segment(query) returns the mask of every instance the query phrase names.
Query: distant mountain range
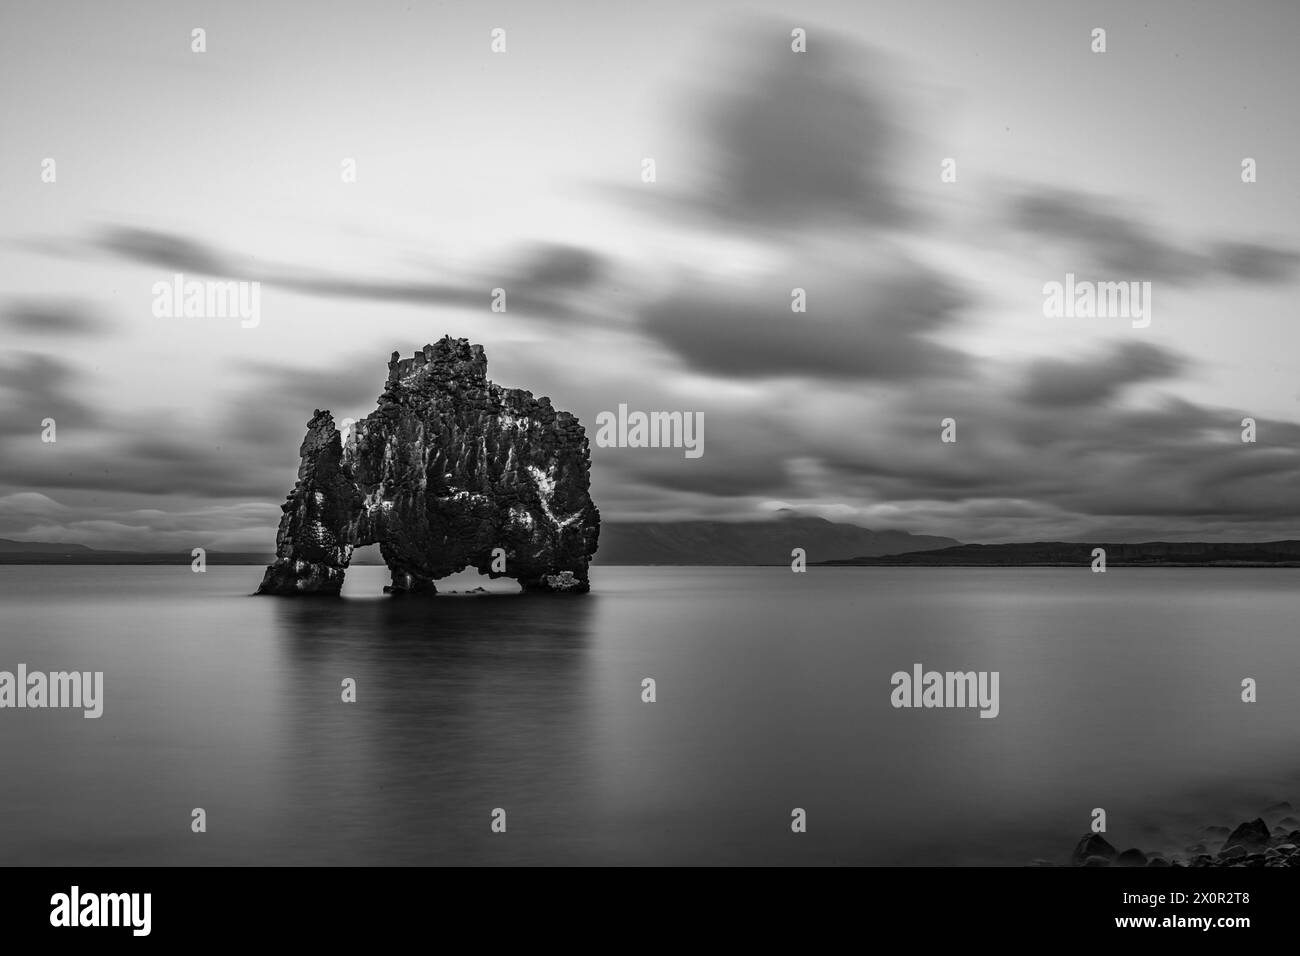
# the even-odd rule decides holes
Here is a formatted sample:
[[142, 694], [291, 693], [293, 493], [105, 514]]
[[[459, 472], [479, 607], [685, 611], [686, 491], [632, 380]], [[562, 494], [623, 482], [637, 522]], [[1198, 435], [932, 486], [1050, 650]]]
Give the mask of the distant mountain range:
[[[99, 550], [79, 544], [17, 541], [0, 538], [0, 564], [117, 564], [121, 565], [188, 564], [192, 561], [191, 551], [164, 551], [156, 552]], [[207, 552], [206, 559], [209, 564], [266, 564], [274, 557], [273, 551], [261, 552]]]
[[1256, 543], [1152, 542], [1141, 543], [1061, 542], [1013, 543], [988, 545], [966, 544], [942, 549], [882, 556], [865, 554], [848, 560], [833, 559], [819, 563], [832, 566], [924, 566], [928, 567], [1013, 566], [1091, 566], [1093, 549], [1105, 549], [1107, 567], [1237, 566], [1242, 567], [1300, 567], [1300, 540]]
[[[993, 544], [962, 544], [950, 538], [873, 530], [813, 517], [782, 516], [762, 521], [604, 522], [595, 566], [631, 565], [722, 566], [789, 565], [793, 548], [803, 548], [810, 566], [1026, 567], [1041, 566], [1090, 566], [1094, 547], [1106, 550], [1107, 567], [1212, 566], [1271, 567], [1300, 567], [1300, 541], [1221, 543], [1189, 542], [1108, 543], [1052, 542]], [[96, 550], [82, 545], [0, 539], [0, 564], [137, 565], [191, 563], [189, 550], [152, 552]], [[254, 552], [207, 551], [206, 560], [210, 565], [266, 565], [275, 557], [271, 550]], [[376, 546], [357, 550], [353, 566], [383, 565]]]
[[951, 547], [960, 543], [951, 538], [910, 534], [902, 531], [873, 531], [856, 525], [836, 523], [817, 517], [803, 517], [779, 513], [771, 520], [736, 522], [711, 521], [647, 522], [603, 522], [594, 565], [789, 565], [793, 548], [804, 548], [808, 562]]
[[[804, 548], [808, 562], [956, 546], [957, 541], [946, 537], [914, 535], [899, 531], [877, 531], [818, 518], [779, 514], [775, 519], [743, 522], [701, 521], [661, 522], [603, 522], [594, 565], [789, 565], [793, 548]], [[0, 564], [188, 564], [192, 560], [190, 552], [103, 551], [75, 545], [0, 540]], [[206, 562], [214, 565], [267, 564], [275, 557], [270, 549], [262, 552], [207, 552]], [[355, 565], [382, 564], [376, 548], [359, 549], [353, 561]]]
[[0, 538], [0, 555], [9, 554], [43, 554], [58, 555], [93, 554], [93, 550], [79, 544], [48, 543], [42, 542], [23, 542]]

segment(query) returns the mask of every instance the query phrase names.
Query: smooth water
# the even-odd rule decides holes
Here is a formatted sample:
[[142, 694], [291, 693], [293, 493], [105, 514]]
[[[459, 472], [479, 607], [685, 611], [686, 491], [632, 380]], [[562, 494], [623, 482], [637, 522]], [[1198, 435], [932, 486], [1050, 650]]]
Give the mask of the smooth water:
[[[384, 568], [353, 568], [342, 600], [252, 598], [261, 568], [212, 567], [200, 575], [185, 567], [0, 566], [0, 669], [104, 671], [104, 715], [96, 721], [69, 710], [0, 709], [0, 861], [9, 864], [1025, 864], [1037, 857], [1063, 859], [1102, 806], [1116, 846], [1179, 846], [1203, 824], [1234, 825], [1275, 801], [1300, 797], [1300, 607], [1297, 571], [1218, 569], [855, 569], [596, 567], [587, 597], [498, 594], [401, 601], [381, 596]], [[917, 662], [938, 670], [999, 670], [1000, 716], [981, 720], [977, 710], [892, 708], [890, 675]], [[1258, 704], [1241, 702], [1242, 678], [1258, 680]], [[791, 833], [792, 808], [807, 810], [808, 832]], [[207, 833], [191, 833], [191, 810], [206, 810]], [[357, 703], [341, 701], [343, 678], [356, 679]], [[657, 702], [642, 702], [642, 678], [656, 679]], [[506, 833], [491, 832], [493, 809], [506, 809]]]

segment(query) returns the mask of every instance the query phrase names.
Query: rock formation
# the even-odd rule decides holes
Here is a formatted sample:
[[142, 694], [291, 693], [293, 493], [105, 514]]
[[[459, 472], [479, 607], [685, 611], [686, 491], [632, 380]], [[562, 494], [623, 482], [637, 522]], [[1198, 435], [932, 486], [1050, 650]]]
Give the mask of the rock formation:
[[436, 593], [435, 580], [470, 566], [495, 577], [514, 577], [526, 591], [588, 592], [588, 566], [598, 542], [599, 514], [589, 494], [589, 445], [578, 419], [521, 389], [506, 389], [488, 381], [483, 347], [447, 337], [404, 360], [393, 352], [386, 386], [375, 411], [340, 435], [329, 412], [316, 410], [301, 447], [298, 481], [282, 507], [275, 562], [268, 567], [257, 593], [284, 595], [338, 595], [354, 548], [377, 542], [392, 575], [391, 594]]

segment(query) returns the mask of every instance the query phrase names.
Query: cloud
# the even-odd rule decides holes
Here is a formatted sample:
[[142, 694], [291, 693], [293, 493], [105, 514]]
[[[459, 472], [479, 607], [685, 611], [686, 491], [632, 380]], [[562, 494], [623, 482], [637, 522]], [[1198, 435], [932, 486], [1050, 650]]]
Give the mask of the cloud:
[[[17, 411], [0, 420], [0, 486], [26, 490], [82, 490], [113, 494], [163, 496], [177, 500], [252, 499], [278, 501], [292, 485], [298, 462], [296, 454], [312, 409], [332, 404], [341, 411], [364, 414], [373, 408], [384, 381], [386, 356], [378, 350], [370, 374], [350, 363], [316, 369], [289, 368], [256, 362], [229, 374], [230, 389], [215, 405], [175, 409], [165, 417], [146, 411], [106, 416], [75, 396], [86, 393], [84, 376], [57, 358], [26, 352], [0, 361], [0, 400]], [[57, 443], [41, 442], [41, 421], [47, 416], [57, 420]]]
[[1133, 276], [1146, 281], [1163, 280], [1179, 283], [1192, 283], [1217, 274], [1243, 281], [1270, 283], [1286, 281], [1295, 275], [1300, 256], [1295, 251], [1257, 243], [1219, 242], [1201, 249], [1189, 248], [1156, 237], [1150, 228], [1122, 209], [1116, 200], [1059, 190], [1023, 195], [1012, 203], [1010, 214], [1013, 226], [1028, 233], [1061, 241], [1085, 254], [1092, 265], [1116, 275]]
[[[85, 490], [93, 492], [152, 496], [193, 496], [201, 500], [228, 499], [280, 500], [291, 485], [297, 462], [295, 453], [301, 434], [287, 454], [274, 462], [253, 455], [254, 447], [237, 436], [226, 436], [209, 442], [193, 434], [176, 433], [173, 438], [140, 437], [123, 424], [113, 423], [97, 429], [85, 443], [66, 440], [61, 425], [57, 444], [41, 445], [39, 438], [8, 438], [0, 447], [5, 463], [3, 482], [6, 486], [49, 491]], [[139, 421], [141, 430], [156, 423]]]
[[1149, 343], [1118, 344], [1104, 355], [1078, 361], [1046, 359], [1034, 361], [1028, 369], [1020, 397], [1026, 402], [1048, 406], [1068, 406], [1101, 404], [1113, 399], [1122, 389], [1130, 385], [1172, 377], [1183, 370], [1184, 362], [1172, 353]]
[[351, 410], [364, 409], [364, 414], [373, 410], [386, 382], [388, 357], [394, 349], [405, 353], [414, 350], [404, 345], [385, 351], [381, 347], [365, 353], [361, 360], [354, 358], [319, 367], [288, 366], [257, 360], [246, 360], [234, 374], [242, 382], [227, 404], [231, 417], [228, 426], [243, 433], [246, 428], [282, 418], [293, 423], [293, 428], [301, 434], [315, 409], [330, 409], [339, 420]]
[[535, 243], [504, 257], [505, 267], [496, 273], [460, 278], [453, 282], [341, 275], [309, 268], [264, 262], [234, 254], [182, 235], [130, 227], [114, 227], [104, 232], [93, 244], [101, 250], [138, 263], [180, 272], [259, 282], [314, 297], [416, 305], [453, 306], [486, 310], [491, 302], [491, 288], [506, 288], [509, 310], [568, 320], [582, 309], [572, 294], [589, 289], [604, 273], [606, 262], [598, 252], [566, 244]]
[[671, 123], [689, 136], [689, 149], [682, 152], [683, 164], [661, 163], [654, 188], [617, 186], [611, 190], [627, 208], [639, 208], [673, 221], [747, 232], [787, 232], [832, 224], [891, 229], [915, 224], [921, 213], [905, 196], [914, 176], [908, 151], [916, 145], [908, 135], [897, 87], [881, 51], [846, 39], [837, 29], [810, 27], [807, 51], [793, 53], [789, 23], [761, 18], [737, 21], [733, 16], [724, 27], [730, 39], [721, 58], [715, 44], [675, 101]]
[[852, 216], [876, 223], [894, 223], [904, 216], [891, 175], [900, 126], [888, 109], [888, 100], [865, 82], [864, 71], [873, 53], [833, 39], [833, 34], [823, 30], [803, 54], [789, 51], [789, 28], [773, 23], [749, 28], [745, 49], [753, 52], [703, 97], [697, 116], [704, 144], [711, 149], [717, 167], [707, 197], [718, 214], [729, 220], [786, 223]]
[[[786, 501], [838, 501], [892, 508], [911, 530], [946, 533], [964, 540], [1083, 539], [1105, 533], [1118, 540], [1140, 540], [1134, 535], [1189, 537], [1240, 536], [1254, 522], [1274, 538], [1300, 535], [1300, 501], [1293, 492], [1300, 478], [1300, 425], [1261, 418], [1257, 445], [1240, 442], [1241, 410], [1214, 407], [1172, 398], [1138, 408], [1113, 404], [1094, 391], [1092, 403], [1049, 405], [1024, 401], [1021, 393], [998, 384], [1034, 379], [1030, 369], [1017, 376], [1000, 371], [981, 380], [956, 381], [925, 390], [897, 389], [885, 402], [847, 399], [840, 416], [860, 424], [842, 440], [829, 427], [803, 436], [802, 452], [818, 464], [813, 480], [785, 497]], [[939, 442], [939, 421], [950, 414], [957, 421], [957, 442]], [[824, 417], [820, 408], [804, 410], [805, 415]]]
[[98, 245], [103, 249], [130, 260], [175, 271], [229, 277], [241, 276], [252, 270], [248, 260], [235, 258], [205, 243], [178, 234], [131, 227], [112, 227], [98, 239]]
[[0, 437], [15, 437], [30, 445], [29, 454], [54, 447], [41, 442], [42, 422], [46, 417], [56, 419], [56, 440], [61, 441], [69, 437], [70, 430], [96, 427], [103, 419], [98, 410], [77, 395], [84, 390], [83, 374], [63, 359], [41, 353], [21, 351], [0, 355], [0, 403], [6, 410], [0, 418]]
[[93, 316], [84, 304], [74, 302], [29, 300], [9, 303], [0, 313], [0, 323], [6, 328], [15, 332], [54, 338], [101, 335], [105, 330], [103, 321]]
[[520, 281], [526, 289], [537, 289], [582, 290], [593, 284], [601, 278], [607, 266], [603, 257], [591, 250], [567, 244], [547, 243], [538, 243], [527, 250], [517, 266]]
[[1262, 283], [1275, 283], [1287, 281], [1295, 274], [1300, 261], [1300, 255], [1293, 251], [1280, 249], [1257, 243], [1220, 243], [1213, 247], [1210, 254], [1211, 258], [1222, 272], [1237, 279]]
[[0, 536], [18, 535], [21, 540], [76, 543], [103, 550], [175, 551], [185, 555], [194, 547], [224, 550], [244, 550], [270, 552], [274, 550], [274, 530], [280, 508], [270, 503], [241, 503], [182, 507], [169, 511], [156, 508], [105, 508], [101, 502], [61, 505], [58, 516], [33, 515], [24, 520], [11, 520], [0, 510]]
[[35, 492], [20, 492], [0, 496], [0, 519], [15, 518], [45, 518], [58, 519], [70, 513], [68, 508], [46, 495]]
[[[670, 294], [648, 304], [640, 315], [643, 330], [698, 371], [729, 378], [755, 378], [797, 375], [853, 379], [901, 380], [960, 373], [966, 361], [964, 354], [935, 340], [934, 334], [950, 326], [966, 299], [964, 294], [940, 275], [894, 251], [864, 248], [854, 261], [828, 261], [820, 254], [798, 255], [760, 278], [709, 275], [685, 277]], [[793, 288], [805, 289], [807, 312], [792, 312]]]

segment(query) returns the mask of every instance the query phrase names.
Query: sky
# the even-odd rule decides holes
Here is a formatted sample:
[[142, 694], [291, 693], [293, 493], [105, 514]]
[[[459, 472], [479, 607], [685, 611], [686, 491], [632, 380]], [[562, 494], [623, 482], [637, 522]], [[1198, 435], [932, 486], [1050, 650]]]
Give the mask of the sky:
[[[8, 0], [0, 9], [0, 537], [128, 549], [270, 549], [306, 423], [316, 408], [358, 419], [374, 408], [392, 351], [408, 354], [448, 334], [484, 345], [493, 381], [548, 396], [595, 432], [596, 415], [619, 407], [703, 414], [704, 455], [687, 459], [680, 450], [592, 447], [592, 493], [605, 519], [762, 518], [780, 507], [862, 525], [990, 542], [1016, 540], [1238, 540], [1300, 538], [1300, 339], [1294, 305], [1300, 286], [1300, 159], [1293, 50], [1300, 10], [1293, 2], [744, 2], [63, 2]], [[156, 316], [153, 286], [174, 276], [261, 283], [261, 318]], [[1151, 282], [1151, 319], [1044, 315], [1044, 286], [1070, 273], [1087, 282]], [[507, 290], [507, 312], [491, 311], [492, 288]], [[807, 312], [791, 312], [791, 289], [806, 290]], [[943, 419], [956, 420], [956, 442], [940, 441]], [[1244, 417], [1256, 420], [1256, 442], [1241, 441]], [[57, 421], [56, 441], [42, 441], [44, 419]], [[792, 50], [793, 29], [806, 30], [806, 51]], [[1256, 181], [1243, 183], [1243, 159], [1255, 160]]]

